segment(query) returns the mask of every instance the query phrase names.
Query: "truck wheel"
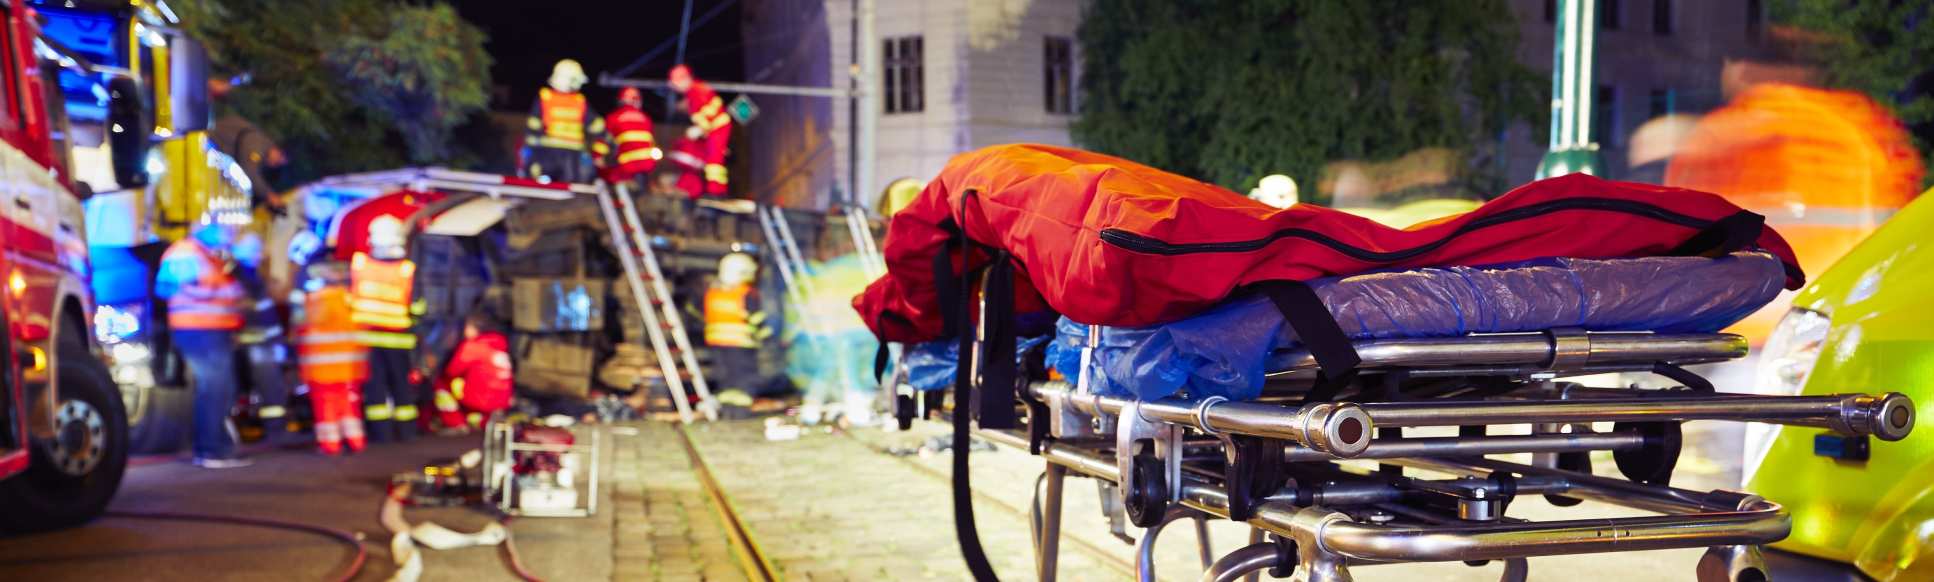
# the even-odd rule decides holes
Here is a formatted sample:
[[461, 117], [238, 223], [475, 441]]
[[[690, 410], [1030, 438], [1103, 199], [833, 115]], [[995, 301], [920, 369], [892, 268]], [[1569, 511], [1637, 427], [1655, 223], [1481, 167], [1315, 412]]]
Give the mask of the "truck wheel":
[[115, 493], [123, 477], [128, 456], [127, 416], [118, 391], [103, 363], [88, 350], [83, 332], [71, 325], [63, 329], [58, 354], [57, 384], [60, 398], [56, 414], [56, 439], [32, 444], [28, 470], [0, 483], [0, 505], [7, 509], [0, 513], [0, 530], [12, 533], [50, 530], [81, 524], [101, 514]]

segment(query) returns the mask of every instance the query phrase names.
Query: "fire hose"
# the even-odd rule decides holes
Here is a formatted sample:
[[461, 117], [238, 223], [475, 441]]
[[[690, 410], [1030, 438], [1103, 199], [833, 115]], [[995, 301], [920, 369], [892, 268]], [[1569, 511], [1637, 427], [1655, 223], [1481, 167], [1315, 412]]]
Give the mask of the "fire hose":
[[339, 529], [287, 521], [249, 517], [186, 513], [162, 512], [110, 511], [104, 515], [113, 518], [213, 522], [224, 523], [312, 533], [337, 540], [354, 549], [355, 554], [346, 570], [338, 576], [329, 579], [339, 582], [348, 582], [361, 572], [367, 558], [367, 551], [363, 548], [359, 534]]

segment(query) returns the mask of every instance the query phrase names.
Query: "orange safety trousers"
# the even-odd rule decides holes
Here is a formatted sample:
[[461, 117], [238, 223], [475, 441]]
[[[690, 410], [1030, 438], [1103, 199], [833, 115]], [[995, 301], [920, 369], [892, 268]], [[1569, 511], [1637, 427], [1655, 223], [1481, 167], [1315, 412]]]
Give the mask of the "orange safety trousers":
[[345, 442], [351, 451], [360, 453], [365, 449], [366, 443], [363, 421], [360, 415], [361, 395], [356, 385], [344, 383], [320, 383], [310, 385], [310, 394], [316, 420], [315, 433], [321, 452], [331, 455], [339, 455]]

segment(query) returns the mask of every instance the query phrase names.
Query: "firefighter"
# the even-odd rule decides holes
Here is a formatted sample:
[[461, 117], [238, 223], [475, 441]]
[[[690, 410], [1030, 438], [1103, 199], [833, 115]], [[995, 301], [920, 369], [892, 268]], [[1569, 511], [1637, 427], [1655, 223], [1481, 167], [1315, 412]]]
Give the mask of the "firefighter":
[[[757, 349], [762, 341], [771, 335], [763, 326], [765, 315], [761, 309], [754, 285], [758, 266], [751, 256], [741, 253], [730, 253], [719, 260], [717, 278], [705, 294], [703, 306], [704, 341], [711, 350], [722, 387], [722, 401], [741, 400], [738, 404], [750, 404], [748, 395], [759, 395]], [[742, 393], [727, 399], [724, 395], [733, 390]]]
[[352, 303], [348, 283], [349, 276], [341, 262], [317, 263], [309, 268], [301, 305], [302, 313], [295, 319], [301, 323], [296, 332], [301, 379], [308, 387], [315, 419], [315, 433], [320, 452], [330, 455], [340, 454], [345, 441], [350, 451], [360, 453], [365, 449], [366, 439], [362, 413], [358, 408], [362, 400], [360, 386], [368, 376], [368, 349], [361, 341], [359, 325], [354, 321]]
[[234, 242], [232, 254], [236, 264], [235, 274], [245, 293], [244, 325], [236, 340], [244, 347], [243, 353], [265, 438], [271, 444], [282, 444], [289, 439], [287, 416], [288, 387], [283, 374], [282, 362], [286, 359], [284, 330], [279, 312], [260, 271], [263, 249], [263, 240], [255, 233], [244, 233]]
[[234, 363], [236, 334], [244, 324], [243, 306], [246, 293], [233, 272], [235, 266], [223, 257], [236, 235], [238, 220], [233, 214], [212, 210], [203, 213], [191, 235], [173, 243], [164, 253], [155, 286], [156, 295], [167, 299], [169, 324], [174, 345], [186, 363], [193, 383], [193, 463], [204, 468], [221, 469], [247, 466], [252, 462], [239, 456], [229, 415], [238, 382]]
[[507, 340], [483, 314], [473, 314], [465, 323], [464, 338], [438, 379], [435, 400], [440, 424], [447, 429], [469, 430], [479, 428], [492, 415], [509, 407], [513, 386], [513, 376]]
[[411, 375], [411, 353], [418, 342], [413, 330], [415, 316], [421, 313], [424, 304], [412, 301], [414, 264], [407, 259], [402, 222], [393, 216], [384, 215], [372, 220], [368, 229], [368, 252], [357, 252], [352, 257], [350, 268], [352, 320], [361, 327], [360, 339], [369, 349], [368, 379], [363, 384], [364, 412], [369, 439], [376, 442], [414, 438], [418, 414], [416, 391]]
[[732, 127], [732, 119], [726, 111], [722, 99], [707, 83], [695, 79], [688, 66], [682, 64], [671, 68], [668, 81], [672, 88], [683, 95], [692, 125], [700, 130], [703, 137], [700, 157], [703, 161], [704, 191], [705, 195], [720, 196], [725, 194], [728, 181], [728, 173], [724, 161]]
[[557, 61], [546, 87], [541, 88], [527, 120], [523, 172], [526, 177], [588, 184], [595, 177], [593, 166], [601, 162], [610, 150], [605, 140], [605, 122], [588, 104], [580, 89], [588, 80], [581, 66], [571, 58]]
[[652, 119], [642, 110], [642, 94], [635, 88], [627, 87], [620, 91], [617, 107], [607, 116], [609, 133], [613, 142], [613, 160], [607, 164], [607, 181], [615, 183], [630, 181], [650, 174], [663, 154], [655, 142]]
[[697, 126], [691, 126], [675, 143], [666, 158], [677, 170], [676, 184], [678, 189], [686, 194], [690, 200], [695, 200], [704, 195], [705, 188], [704, 171], [705, 166], [703, 132]]

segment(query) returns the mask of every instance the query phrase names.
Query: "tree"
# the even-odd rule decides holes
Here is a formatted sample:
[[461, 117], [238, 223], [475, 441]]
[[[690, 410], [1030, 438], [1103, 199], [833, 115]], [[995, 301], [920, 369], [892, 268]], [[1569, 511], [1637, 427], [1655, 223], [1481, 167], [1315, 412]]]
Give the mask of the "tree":
[[182, 0], [172, 3], [188, 32], [207, 47], [212, 61], [222, 74], [248, 77], [218, 100], [218, 109], [248, 118], [274, 136], [291, 161], [282, 181], [294, 183], [325, 175], [400, 166], [409, 161], [433, 161], [449, 153], [450, 129], [484, 106], [490, 58], [482, 51], [483, 32], [458, 18], [449, 6], [405, 4], [384, 0]]
[[388, 28], [375, 37], [355, 35], [330, 48], [323, 58], [344, 81], [353, 101], [378, 114], [401, 131], [413, 162], [433, 162], [448, 157], [451, 129], [488, 105], [487, 83], [490, 60], [483, 50], [484, 34], [464, 21], [449, 5], [438, 5], [401, 7], [391, 11]]
[[1072, 128], [1081, 145], [1211, 181], [1242, 192], [1264, 175], [1283, 172], [1308, 183], [1327, 162], [1346, 160], [1384, 161], [1430, 146], [1463, 152], [1467, 185], [1489, 193], [1498, 185], [1488, 170], [1504, 129], [1519, 119], [1536, 124], [1548, 89], [1538, 75], [1516, 62], [1517, 35], [1514, 20], [1503, 1], [1419, 2], [1400, 0], [1186, 0], [1182, 1], [1096, 0], [1088, 6], [1079, 36], [1084, 54], [1082, 115]]
[[1773, 5], [1773, 20], [1805, 30], [1814, 41], [1804, 45], [1806, 54], [1821, 63], [1826, 82], [1832, 86], [1863, 92], [1891, 109], [1911, 131], [1926, 168], [1934, 168], [1934, 30], [1927, 25], [1934, 16], [1934, 0], [1791, 0]]

